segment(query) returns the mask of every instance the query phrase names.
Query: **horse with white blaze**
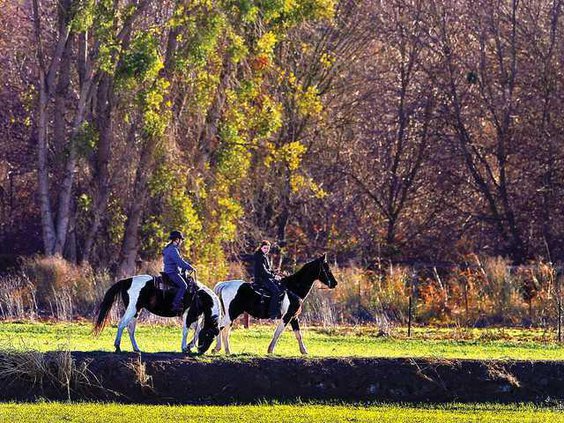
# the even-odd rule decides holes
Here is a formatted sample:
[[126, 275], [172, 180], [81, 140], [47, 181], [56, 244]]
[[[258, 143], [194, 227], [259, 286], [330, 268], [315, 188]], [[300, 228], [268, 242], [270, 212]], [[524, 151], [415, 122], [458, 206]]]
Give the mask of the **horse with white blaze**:
[[[328, 265], [326, 254], [305, 264], [302, 268], [292, 275], [283, 278], [280, 282], [285, 291], [280, 308], [281, 319], [278, 324], [268, 349], [268, 354], [272, 354], [279, 338], [286, 326], [290, 323], [297, 339], [301, 354], [307, 354], [307, 350], [303, 342], [300, 330], [298, 317], [303, 303], [312, 288], [314, 282], [318, 280], [329, 288], [335, 288], [337, 282]], [[229, 336], [233, 321], [239, 316], [245, 312], [256, 318], [269, 318], [269, 312], [268, 308], [269, 298], [257, 292], [250, 283], [240, 280], [232, 280], [218, 283], [213, 289], [220, 299], [223, 310], [223, 317], [220, 323], [220, 332], [217, 338], [217, 344], [212, 352], [219, 352], [223, 345], [226, 353], [230, 354]]]
[[[135, 331], [137, 319], [141, 310], [145, 309], [154, 314], [164, 317], [176, 317], [180, 315], [173, 310], [174, 290], [163, 290], [158, 288], [155, 278], [150, 275], [137, 275], [130, 278], [120, 280], [108, 289], [102, 301], [95, 323], [93, 332], [97, 336], [106, 326], [111, 308], [117, 296], [121, 295], [126, 309], [118, 324], [117, 332], [114, 344], [116, 352], [121, 352], [120, 346], [123, 330], [127, 327], [133, 350], [139, 352], [139, 348], [135, 339]], [[191, 349], [197, 344], [198, 354], [203, 354], [208, 350], [213, 340], [219, 333], [219, 322], [221, 318], [221, 307], [218, 297], [211, 289], [200, 283], [196, 283], [198, 290], [194, 293], [186, 292], [182, 302], [182, 316], [183, 324], [181, 348], [183, 352], [191, 353]], [[190, 328], [195, 329], [195, 336], [191, 343], [187, 345], [187, 335]], [[202, 329], [196, 332], [196, 326], [202, 326]]]

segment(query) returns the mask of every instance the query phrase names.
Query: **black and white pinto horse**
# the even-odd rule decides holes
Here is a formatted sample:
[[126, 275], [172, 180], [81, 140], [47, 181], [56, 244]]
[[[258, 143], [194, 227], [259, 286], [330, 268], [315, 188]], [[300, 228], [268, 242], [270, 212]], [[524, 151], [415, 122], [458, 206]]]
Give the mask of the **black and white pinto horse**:
[[[277, 326], [268, 349], [268, 354], [272, 354], [279, 338], [286, 326], [290, 323], [297, 339], [301, 354], [308, 353], [301, 336], [298, 318], [303, 302], [311, 290], [314, 283], [317, 279], [328, 287], [333, 288], [338, 284], [328, 265], [325, 254], [319, 258], [307, 263], [295, 273], [282, 279], [280, 283], [286, 290], [280, 308], [281, 319]], [[268, 311], [269, 297], [263, 298], [253, 288], [251, 284], [241, 280], [232, 280], [218, 283], [213, 289], [220, 299], [223, 309], [223, 317], [220, 323], [220, 332], [217, 338], [217, 344], [212, 352], [220, 352], [223, 343], [226, 354], [230, 354], [229, 336], [233, 321], [245, 311], [255, 318], [269, 319]]]
[[[120, 346], [123, 330], [127, 327], [134, 352], [141, 352], [135, 339], [135, 331], [137, 318], [141, 310], [145, 309], [154, 314], [164, 317], [175, 317], [179, 314], [172, 311], [172, 307], [175, 291], [158, 289], [154, 276], [148, 275], [138, 275], [126, 279], [120, 280], [108, 289], [102, 301], [93, 331], [96, 336], [103, 330], [107, 323], [110, 310], [117, 296], [121, 295], [126, 309], [118, 324], [117, 332], [114, 344], [116, 352], [121, 352]], [[191, 349], [197, 344], [197, 354], [203, 354], [208, 350], [213, 340], [220, 333], [218, 324], [221, 317], [221, 306], [218, 298], [214, 292], [203, 284], [197, 283], [198, 289], [195, 296], [187, 292], [183, 299], [182, 316], [183, 324], [181, 348], [184, 353], [191, 353]], [[195, 330], [194, 339], [187, 345], [187, 337], [190, 327]], [[203, 328], [196, 332], [198, 326]]]

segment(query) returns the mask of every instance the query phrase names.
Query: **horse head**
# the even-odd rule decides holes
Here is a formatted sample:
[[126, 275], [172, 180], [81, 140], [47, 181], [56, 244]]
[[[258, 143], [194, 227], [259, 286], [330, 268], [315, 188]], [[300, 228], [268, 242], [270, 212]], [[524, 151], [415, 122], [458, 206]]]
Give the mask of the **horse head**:
[[320, 281], [329, 288], [332, 289], [336, 287], [338, 283], [336, 279], [332, 273], [327, 260], [327, 256], [325, 252], [322, 256], [317, 259], [317, 263], [319, 267], [319, 274], [317, 278]]
[[219, 334], [219, 329], [218, 325], [217, 318], [213, 318], [213, 324], [209, 326], [205, 324], [198, 336], [198, 354], [204, 354], [208, 350], [216, 336]]

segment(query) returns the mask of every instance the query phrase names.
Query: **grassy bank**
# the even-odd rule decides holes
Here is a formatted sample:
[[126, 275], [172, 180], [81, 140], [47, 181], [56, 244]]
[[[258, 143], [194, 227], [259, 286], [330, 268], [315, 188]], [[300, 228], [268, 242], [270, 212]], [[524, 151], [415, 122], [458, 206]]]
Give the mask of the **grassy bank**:
[[[448, 358], [549, 360], [564, 360], [564, 345], [553, 342], [553, 334], [539, 330], [521, 329], [448, 329], [416, 328], [411, 338], [407, 338], [405, 329], [395, 329], [391, 336], [378, 336], [377, 330], [369, 327], [335, 327], [327, 328], [303, 328], [304, 340], [312, 357], [346, 356], [367, 357], [425, 357]], [[33, 349], [41, 351], [64, 349], [83, 351], [101, 350], [112, 351], [116, 330], [114, 326], [107, 328], [98, 339], [90, 335], [91, 326], [87, 323], [11, 323], [5, 322], [0, 324], [0, 349]], [[150, 352], [168, 351], [173, 352], [180, 351], [181, 326], [179, 322], [167, 326], [139, 324], [136, 333], [138, 344], [143, 351]], [[264, 325], [252, 325], [250, 329], [236, 328], [232, 331], [232, 350], [235, 354], [264, 355], [275, 327]], [[281, 338], [275, 353], [281, 356], [298, 356], [299, 352], [292, 330], [288, 329]], [[132, 351], [128, 335], [124, 333], [122, 347], [124, 351]]]

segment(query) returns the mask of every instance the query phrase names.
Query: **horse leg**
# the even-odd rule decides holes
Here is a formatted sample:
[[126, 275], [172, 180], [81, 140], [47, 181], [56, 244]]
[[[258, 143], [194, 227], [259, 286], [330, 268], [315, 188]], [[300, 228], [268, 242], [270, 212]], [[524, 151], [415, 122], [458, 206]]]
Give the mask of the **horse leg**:
[[291, 296], [287, 294], [282, 303], [282, 307], [281, 309], [283, 316], [275, 331], [272, 339], [267, 351], [269, 355], [272, 354], [281, 335], [288, 323], [297, 316], [301, 307], [301, 300], [295, 295]]
[[218, 353], [221, 351], [222, 345], [222, 341], [221, 343], [222, 338], [223, 334], [222, 336], [223, 330], [225, 328], [221, 327], [220, 330], [219, 334], [216, 337], [216, 344], [213, 350], [211, 351], [214, 353]]
[[229, 355], [231, 354], [230, 345], [229, 339], [232, 326], [232, 323], [231, 323], [227, 326], [226, 326], [222, 332], [223, 332], [224, 340], [224, 346], [225, 352], [228, 356]]
[[130, 302], [124, 314], [118, 323], [118, 327], [116, 337], [114, 342], [115, 352], [121, 352], [120, 346], [122, 334], [124, 329], [128, 325], [132, 318], [134, 318], [137, 312], [134, 302]]
[[277, 343], [279, 339], [287, 324], [284, 320], [283, 318], [278, 325], [275, 331], [272, 339], [267, 351], [269, 353], [267, 354], [272, 354]]
[[136, 342], [135, 337], [135, 331], [137, 320], [137, 316], [134, 316], [129, 322], [127, 327], [132, 346], [134, 352], [140, 352], [140, 350]]
[[[190, 345], [188, 348], [186, 342], [188, 333], [190, 328], [195, 327], [194, 325], [198, 322], [199, 318], [198, 311], [195, 307], [189, 307], [184, 314], [183, 323], [182, 349], [183, 352], [189, 352]], [[197, 335], [195, 332], [195, 338], [197, 341]], [[191, 344], [192, 346], [192, 341]]]
[[186, 343], [188, 330], [189, 330], [187, 322], [188, 315], [188, 311], [187, 309], [184, 313], [182, 321], [183, 321], [182, 333], [181, 350], [183, 352], [187, 352]]
[[[232, 323], [228, 314], [226, 314], [228, 313], [224, 314], [219, 325], [220, 327], [220, 332], [216, 338], [216, 345], [213, 350], [214, 353], [217, 353], [221, 351], [222, 345], [222, 343], [225, 349], [225, 340], [226, 332], [231, 325]], [[227, 354], [227, 349], [226, 352]]]
[[202, 320], [201, 318], [192, 323], [192, 324], [190, 328], [194, 330], [194, 334], [193, 338], [188, 345], [189, 350], [197, 346], [199, 334], [200, 331], [202, 326]]
[[297, 316], [290, 322], [296, 338], [298, 342], [300, 350], [301, 353], [305, 355], [309, 353], [308, 352], [303, 342], [298, 320]]

